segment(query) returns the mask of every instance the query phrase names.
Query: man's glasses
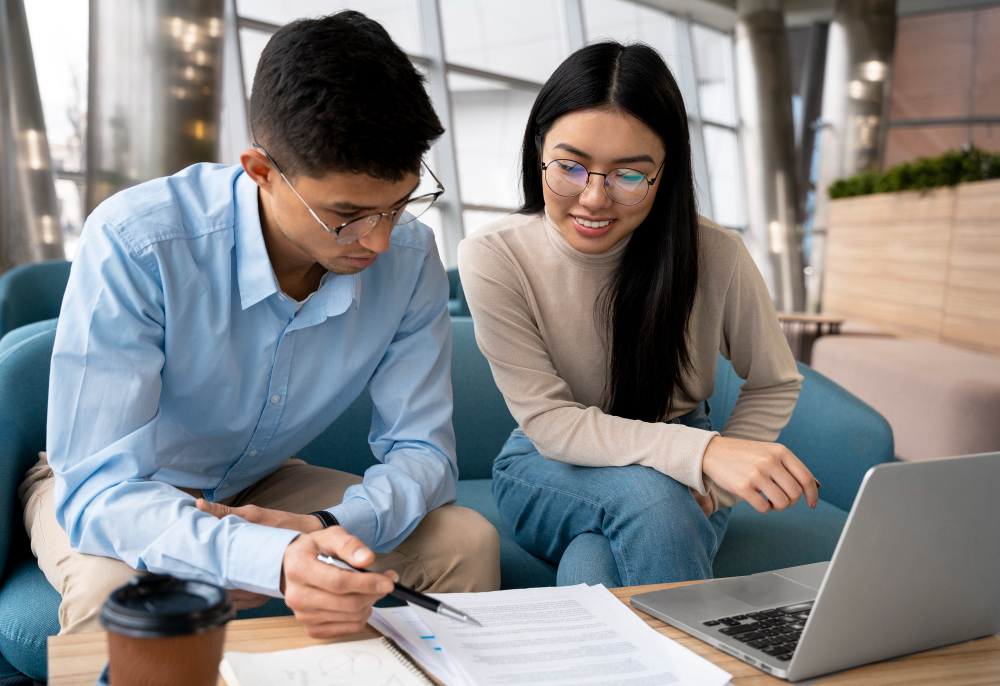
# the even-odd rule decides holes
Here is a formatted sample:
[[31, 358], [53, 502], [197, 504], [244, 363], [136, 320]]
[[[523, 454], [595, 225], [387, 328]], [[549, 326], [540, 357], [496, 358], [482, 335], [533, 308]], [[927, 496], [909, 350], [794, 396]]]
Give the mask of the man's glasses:
[[605, 174], [589, 171], [580, 163], [566, 159], [556, 159], [541, 166], [547, 186], [555, 193], [563, 197], [573, 197], [582, 194], [589, 184], [591, 176], [604, 176], [604, 189], [609, 198], [616, 203], [623, 205], [635, 205], [643, 201], [648, 193], [649, 187], [654, 184], [665, 161], [660, 166], [653, 177], [649, 178], [639, 171], [628, 168], [620, 168], [614, 169]]
[[352, 243], [369, 234], [379, 225], [383, 218], [388, 218], [391, 227], [411, 223], [424, 214], [445, 190], [441, 183], [426, 164], [421, 162], [439, 187], [436, 191], [411, 198], [395, 208], [385, 212], [370, 214], [344, 223], [336, 227], [331, 227], [323, 221], [295, 189], [270, 155], [260, 144], [254, 141], [253, 146], [261, 151], [271, 163], [284, 181], [326, 232], [334, 234], [336, 242], [342, 245]]

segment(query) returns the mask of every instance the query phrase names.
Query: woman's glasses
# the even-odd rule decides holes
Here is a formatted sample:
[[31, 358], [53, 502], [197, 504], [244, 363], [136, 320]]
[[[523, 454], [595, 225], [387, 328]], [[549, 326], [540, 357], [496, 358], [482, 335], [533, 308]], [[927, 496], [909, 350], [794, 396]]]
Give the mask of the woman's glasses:
[[541, 166], [547, 186], [555, 193], [563, 197], [571, 197], [579, 195], [588, 187], [591, 176], [604, 176], [604, 190], [612, 201], [624, 205], [635, 205], [643, 201], [647, 194], [650, 186], [654, 184], [665, 161], [660, 166], [653, 177], [649, 178], [639, 171], [628, 168], [620, 168], [614, 169], [605, 174], [589, 171], [580, 163], [566, 159], [556, 159]]
[[254, 141], [253, 146], [262, 151], [292, 191], [326, 232], [334, 234], [336, 242], [342, 245], [352, 243], [372, 232], [385, 217], [392, 227], [412, 222], [425, 213], [445, 190], [442, 184], [427, 166], [428, 171], [438, 186], [437, 191], [412, 198], [395, 208], [385, 212], [369, 214], [332, 228], [318, 216], [292, 185], [275, 162], [263, 147]]

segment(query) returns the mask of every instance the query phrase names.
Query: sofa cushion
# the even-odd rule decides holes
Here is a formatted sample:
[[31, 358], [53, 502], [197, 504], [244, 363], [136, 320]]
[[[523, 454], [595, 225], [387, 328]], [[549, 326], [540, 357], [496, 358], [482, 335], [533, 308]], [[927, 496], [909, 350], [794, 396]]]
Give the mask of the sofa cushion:
[[516, 544], [507, 533], [501, 522], [492, 493], [491, 479], [474, 479], [459, 481], [457, 504], [474, 510], [486, 518], [500, 532], [501, 556], [501, 589], [553, 586], [556, 584], [556, 566], [529, 553]]
[[46, 657], [47, 637], [59, 633], [58, 617], [59, 595], [50, 585], [38, 567], [35, 558], [22, 558], [9, 566], [0, 593], [0, 652], [12, 666], [34, 679], [45, 681], [47, 672]]
[[813, 352], [813, 363], [816, 370], [836, 382], [883, 414], [891, 426], [896, 437], [895, 454], [902, 460], [919, 460], [995, 451], [1000, 447], [1000, 367], [1000, 358], [933, 342], [866, 336], [828, 336], [818, 340]]
[[803, 499], [795, 506], [785, 511], [760, 514], [744, 501], [733, 507], [727, 531], [714, 562], [713, 571], [716, 578], [750, 574], [799, 565], [830, 560], [847, 519], [848, 513], [821, 498], [816, 510], [810, 510]]
[[0, 354], [8, 349], [13, 347], [18, 343], [29, 338], [38, 333], [54, 330], [58, 324], [58, 319], [48, 319], [19, 327], [5, 334], [0, 340]]

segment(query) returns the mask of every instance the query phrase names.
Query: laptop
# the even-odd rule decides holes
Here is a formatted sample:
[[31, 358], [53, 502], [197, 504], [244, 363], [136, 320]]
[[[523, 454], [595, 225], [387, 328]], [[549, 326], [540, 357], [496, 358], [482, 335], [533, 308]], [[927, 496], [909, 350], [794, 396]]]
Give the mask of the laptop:
[[776, 677], [795, 681], [1000, 632], [1000, 452], [919, 462], [895, 462], [875, 466], [867, 472], [830, 561], [636, 595], [631, 598], [632, 605]]

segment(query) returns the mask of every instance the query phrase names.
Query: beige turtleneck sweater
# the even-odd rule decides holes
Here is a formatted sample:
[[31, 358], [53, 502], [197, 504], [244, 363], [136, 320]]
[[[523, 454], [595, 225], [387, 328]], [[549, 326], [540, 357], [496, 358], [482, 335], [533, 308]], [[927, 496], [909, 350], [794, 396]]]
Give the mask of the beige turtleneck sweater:
[[[628, 243], [627, 237], [603, 254], [589, 255], [574, 250], [548, 216], [513, 215], [489, 224], [461, 242], [458, 251], [461, 280], [475, 323], [477, 342], [490, 364], [497, 384], [515, 420], [544, 457], [577, 465], [599, 467], [638, 464], [649, 466], [700, 492], [711, 494], [717, 508], [735, 503], [738, 498], [714, 485], [701, 471], [704, 452], [714, 433], [677, 424], [653, 423], [607, 415], [603, 410], [607, 353], [595, 320], [595, 300]], [[731, 360], [738, 375], [746, 380], [731, 416], [722, 430], [722, 436], [773, 442], [792, 414], [802, 383], [762, 277], [739, 236], [704, 218], [700, 221], [699, 280], [688, 333], [692, 370], [684, 379], [691, 396], [676, 390], [671, 418], [687, 413], [713, 394], [718, 353]]]

